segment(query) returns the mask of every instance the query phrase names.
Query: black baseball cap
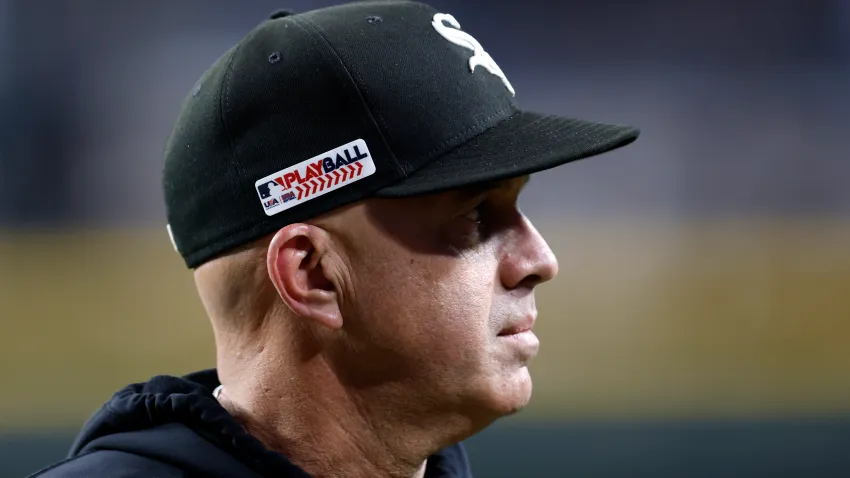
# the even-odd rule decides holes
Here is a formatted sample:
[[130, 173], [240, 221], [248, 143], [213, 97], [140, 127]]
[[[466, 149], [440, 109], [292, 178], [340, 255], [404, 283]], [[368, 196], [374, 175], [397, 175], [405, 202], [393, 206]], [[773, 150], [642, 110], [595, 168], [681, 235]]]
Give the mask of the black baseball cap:
[[257, 26], [207, 70], [186, 99], [165, 149], [163, 183], [169, 234], [189, 269], [292, 223], [306, 220], [341, 206], [370, 197], [402, 197], [432, 193], [477, 183], [521, 176], [605, 152], [633, 142], [639, 134], [637, 128], [522, 111], [516, 104], [514, 89], [504, 72], [476, 39], [462, 29], [457, 18], [421, 3], [405, 1], [366, 1], [295, 14], [281, 11]]

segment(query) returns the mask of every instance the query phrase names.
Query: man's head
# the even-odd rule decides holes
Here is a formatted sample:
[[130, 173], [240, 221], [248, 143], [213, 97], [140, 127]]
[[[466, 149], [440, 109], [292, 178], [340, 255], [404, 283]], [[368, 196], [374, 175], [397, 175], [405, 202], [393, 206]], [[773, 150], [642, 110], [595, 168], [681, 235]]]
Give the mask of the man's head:
[[263, 347], [277, 360], [282, 378], [287, 375], [287, 368], [300, 362], [321, 361], [342, 385], [352, 391], [369, 390], [398, 398], [398, 406], [414, 397], [418, 403], [413, 408], [424, 414], [450, 413], [476, 418], [475, 429], [524, 406], [530, 397], [531, 383], [526, 367], [537, 351], [537, 338], [529, 331], [537, 314], [533, 294], [535, 286], [556, 276], [557, 263], [550, 249], [515, 204], [527, 178], [522, 177], [410, 199], [368, 199], [307, 222], [288, 225], [248, 249], [207, 263], [195, 270], [199, 291], [214, 322], [219, 343], [234, 350], [218, 352], [225, 359]]
[[624, 146], [638, 137], [637, 129], [521, 111], [514, 101], [515, 90], [488, 52], [452, 18], [419, 3], [387, 1], [358, 3], [290, 16], [277, 16], [259, 26], [207, 71], [185, 104], [166, 150], [164, 185], [169, 224], [176, 248], [195, 272], [200, 294], [215, 326], [222, 380], [238, 381], [261, 371], [284, 382], [309, 369], [313, 387], [300, 393], [351, 393], [363, 398], [360, 408], [380, 407], [397, 411], [399, 421], [441, 412], [467, 419], [467, 433], [520, 408], [529, 400], [531, 385], [526, 366], [537, 351], [537, 339], [528, 330], [536, 317], [533, 289], [557, 274], [557, 262], [542, 238], [517, 208], [517, 198], [532, 173]]

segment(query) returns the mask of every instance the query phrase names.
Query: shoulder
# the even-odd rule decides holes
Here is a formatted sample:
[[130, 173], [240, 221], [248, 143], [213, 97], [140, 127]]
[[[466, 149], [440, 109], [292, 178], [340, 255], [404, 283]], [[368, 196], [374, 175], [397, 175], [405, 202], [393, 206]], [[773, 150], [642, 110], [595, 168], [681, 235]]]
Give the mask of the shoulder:
[[74, 457], [37, 472], [28, 478], [81, 478], [85, 477], [96, 478], [106, 477], [113, 478], [135, 478], [148, 477], [169, 478], [185, 478], [186, 474], [182, 471], [164, 463], [145, 457], [126, 452], [109, 450], [100, 450]]

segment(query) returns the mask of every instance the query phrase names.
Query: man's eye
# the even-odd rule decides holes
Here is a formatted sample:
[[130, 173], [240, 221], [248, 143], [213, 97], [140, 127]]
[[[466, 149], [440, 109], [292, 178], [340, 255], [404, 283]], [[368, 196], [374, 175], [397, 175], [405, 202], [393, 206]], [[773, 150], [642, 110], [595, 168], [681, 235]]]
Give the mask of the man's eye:
[[464, 219], [477, 224], [481, 222], [481, 210], [480, 212], [481, 205], [474, 208], [464, 215]]

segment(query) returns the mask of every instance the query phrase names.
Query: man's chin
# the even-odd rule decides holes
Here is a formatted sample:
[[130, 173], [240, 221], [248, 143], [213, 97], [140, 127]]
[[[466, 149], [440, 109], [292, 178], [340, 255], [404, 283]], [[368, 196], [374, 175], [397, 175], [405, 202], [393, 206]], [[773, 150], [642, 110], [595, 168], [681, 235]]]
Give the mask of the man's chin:
[[498, 385], [494, 387], [491, 393], [491, 398], [487, 407], [495, 418], [499, 418], [515, 414], [524, 408], [529, 404], [532, 393], [532, 381], [527, 367], [524, 366], [513, 371], [510, 376], [504, 377]]
[[514, 377], [507, 383], [507, 391], [506, 404], [508, 407], [505, 411], [505, 415], [511, 415], [517, 413], [528, 405], [530, 401], [532, 393], [532, 380], [528, 371], [528, 367], [524, 366], [519, 369]]

